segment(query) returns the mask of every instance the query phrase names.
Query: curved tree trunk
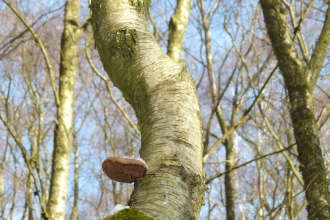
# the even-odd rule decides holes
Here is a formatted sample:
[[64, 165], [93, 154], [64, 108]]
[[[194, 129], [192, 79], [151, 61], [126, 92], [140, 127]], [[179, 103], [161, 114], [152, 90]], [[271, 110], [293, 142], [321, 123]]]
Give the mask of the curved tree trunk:
[[147, 12], [150, 1], [134, 0], [94, 0], [91, 5], [92, 13], [92, 21], [96, 46], [99, 52], [104, 68], [116, 86], [122, 91], [125, 98], [133, 107], [137, 116], [141, 132], [141, 144], [140, 155], [147, 163], [149, 167], [147, 176], [135, 182], [133, 193], [130, 200], [130, 206], [137, 208], [147, 215], [155, 219], [198, 219], [201, 205], [203, 204], [204, 184], [204, 176], [202, 164], [202, 133], [200, 109], [194, 80], [188, 72], [187, 68], [171, 60], [159, 47], [149, 29], [147, 18]]
[[[273, 48], [278, 61], [279, 67], [284, 78], [285, 86], [288, 92], [290, 103], [290, 112], [299, 155], [300, 169], [305, 183], [304, 186], [307, 203], [308, 219], [330, 219], [330, 200], [328, 187], [329, 183], [326, 176], [326, 172], [320, 143], [317, 125], [315, 118], [313, 92], [314, 87], [322, 66], [330, 41], [329, 35], [330, 31], [330, 9], [328, 8], [326, 18], [323, 29], [313, 52], [313, 54], [307, 65], [304, 65], [303, 61], [298, 57], [298, 53], [292, 40], [293, 38], [289, 31], [285, 16], [285, 11], [280, 0], [260, 0], [269, 37], [272, 43]], [[294, 34], [298, 34], [299, 30], [296, 30]]]
[[47, 209], [50, 219], [57, 220], [65, 219], [65, 214], [67, 190], [70, 156], [72, 145], [73, 107], [74, 109], [74, 87], [76, 78], [77, 66], [77, 43], [82, 31], [78, 26], [79, 14], [80, 0], [67, 0], [65, 8], [64, 28], [61, 40], [60, 80], [59, 85], [59, 103], [57, 103], [57, 115], [56, 126], [54, 134], [54, 145], [52, 165], [52, 173], [49, 198], [47, 205]]

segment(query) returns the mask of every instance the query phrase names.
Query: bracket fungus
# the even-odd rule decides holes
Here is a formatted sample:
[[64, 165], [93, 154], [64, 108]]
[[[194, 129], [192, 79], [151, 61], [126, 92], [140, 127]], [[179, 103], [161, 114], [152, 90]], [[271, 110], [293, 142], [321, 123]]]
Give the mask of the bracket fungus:
[[103, 161], [102, 166], [103, 172], [111, 179], [119, 182], [130, 183], [131, 183], [140, 178], [144, 177], [147, 173], [148, 166], [147, 165], [143, 160], [139, 158], [138, 159], [123, 157], [125, 158], [117, 157], [109, 157]]

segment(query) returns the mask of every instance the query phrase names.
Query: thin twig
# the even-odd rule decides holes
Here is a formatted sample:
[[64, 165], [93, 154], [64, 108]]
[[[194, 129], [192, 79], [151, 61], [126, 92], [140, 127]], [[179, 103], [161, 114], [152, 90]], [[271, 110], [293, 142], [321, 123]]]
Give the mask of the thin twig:
[[28, 154], [25, 148], [21, 142], [16, 138], [16, 136], [10, 127], [7, 123], [2, 117], [0, 114], [0, 119], [6, 127], [16, 143], [19, 147], [21, 151], [23, 158], [26, 164], [31, 176], [33, 177], [34, 182], [35, 190], [34, 194], [39, 198], [40, 204], [42, 211], [43, 214], [41, 215], [43, 216], [47, 219], [48, 218], [48, 214], [46, 209], [43, 203], [43, 201], [41, 197], [39, 188], [37, 184], [37, 180], [35, 176], [31, 165], [29, 161], [31, 160], [28, 158]]
[[221, 172], [213, 176], [206, 180], [205, 184], [209, 184], [210, 182], [216, 178], [220, 177], [225, 174], [241, 167], [258, 160], [271, 155], [277, 154], [290, 149], [291, 148], [297, 144], [293, 144], [288, 147], [277, 151], [276, 151], [266, 154], [256, 157], [255, 158], [251, 160], [236, 166], [232, 167], [232, 168], [227, 170], [223, 172]]
[[53, 68], [49, 59], [49, 57], [43, 43], [34, 30], [27, 22], [25, 19], [18, 11], [13, 5], [6, 0], [3, 0], [4, 3], [8, 5], [8, 6], [21, 21], [26, 27], [30, 32], [34, 38], [42, 53], [44, 57], [46, 63], [48, 75], [49, 75], [51, 85], [54, 93], [56, 105], [59, 106], [60, 100], [58, 90], [56, 84]]
[[139, 130], [134, 123], [127, 114], [124, 109], [123, 110], [117, 101], [114, 96], [110, 85], [110, 81], [108, 78], [101, 74], [95, 66], [90, 56], [88, 48], [90, 41], [93, 37], [93, 34], [91, 34], [86, 41], [85, 46], [85, 51], [87, 59], [92, 69], [106, 84], [106, 86], [112, 100], [117, 107], [127, 120], [130, 125], [139, 136], [141, 136], [141, 134]]
[[277, 65], [272, 71], [268, 77], [266, 81], [262, 87], [258, 95], [254, 101], [246, 111], [244, 112], [242, 117], [234, 124], [228, 128], [227, 132], [224, 133], [222, 137], [215, 142], [210, 148], [203, 158], [203, 160], [205, 163], [207, 159], [218, 146], [221, 143], [233, 132], [235, 131], [235, 129], [246, 122], [248, 118], [248, 114], [256, 104], [257, 103], [261, 100], [263, 91], [273, 75], [278, 67]]

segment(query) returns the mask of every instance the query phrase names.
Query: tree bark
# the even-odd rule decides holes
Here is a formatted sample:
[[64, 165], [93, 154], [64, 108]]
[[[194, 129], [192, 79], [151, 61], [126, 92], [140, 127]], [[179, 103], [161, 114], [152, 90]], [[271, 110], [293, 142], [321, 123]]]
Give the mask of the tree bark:
[[175, 12], [172, 17], [169, 23], [168, 49], [167, 53], [169, 57], [173, 59], [174, 61], [179, 62], [181, 61], [182, 45], [183, 40], [186, 32], [186, 29], [189, 17], [190, 11], [191, 0], [178, 0]]
[[60, 75], [59, 90], [59, 103], [57, 103], [57, 112], [56, 125], [54, 133], [54, 146], [52, 164], [52, 174], [50, 188], [49, 199], [47, 205], [47, 209], [50, 219], [59, 220], [65, 218], [65, 214], [67, 191], [67, 187], [69, 168], [70, 156], [72, 145], [73, 110], [74, 106], [74, 90], [77, 68], [77, 44], [82, 31], [78, 26], [79, 14], [80, 0], [67, 0], [65, 8], [64, 25], [61, 41]]
[[330, 219], [330, 201], [328, 188], [329, 184], [326, 176], [326, 172], [321, 148], [317, 126], [315, 119], [313, 93], [313, 89], [320, 71], [330, 42], [329, 37], [330, 28], [329, 19], [330, 12], [328, 8], [324, 26], [311, 58], [306, 66], [298, 56], [298, 53], [292, 40], [293, 38], [289, 31], [285, 16], [285, 11], [280, 0], [260, 0], [268, 33], [270, 39], [278, 62], [279, 67], [284, 78], [285, 86], [288, 92], [290, 103], [290, 113], [293, 125], [296, 142], [299, 155], [300, 169], [305, 183], [304, 186], [307, 203], [308, 219]]
[[185, 67], [171, 60], [159, 47], [149, 29], [147, 14], [150, 1], [134, 0], [93, 0], [91, 5], [93, 30], [96, 44], [103, 66], [113, 82], [122, 92], [125, 98], [133, 107], [137, 116], [141, 133], [141, 144], [140, 155], [147, 163], [149, 167], [147, 176], [135, 182], [129, 205], [137, 208], [145, 214], [155, 219], [198, 219], [201, 205], [203, 204], [204, 184], [204, 174], [202, 164], [202, 133], [200, 109], [194, 80]]

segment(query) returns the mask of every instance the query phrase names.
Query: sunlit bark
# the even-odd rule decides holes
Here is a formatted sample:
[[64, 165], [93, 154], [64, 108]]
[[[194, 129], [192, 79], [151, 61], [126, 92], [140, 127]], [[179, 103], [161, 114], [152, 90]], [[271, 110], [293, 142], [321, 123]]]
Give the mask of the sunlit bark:
[[167, 46], [168, 50], [167, 53], [169, 57], [173, 59], [174, 61], [179, 62], [181, 61], [182, 45], [185, 34], [189, 16], [191, 0], [178, 0], [177, 3], [175, 11], [169, 23], [168, 48]]
[[80, 0], [66, 0], [64, 23], [64, 28], [61, 40], [61, 53], [60, 68], [59, 91], [59, 102], [57, 108], [56, 127], [54, 133], [54, 146], [52, 162], [52, 175], [50, 189], [49, 199], [47, 204], [47, 208], [50, 219], [59, 220], [65, 218], [65, 209], [67, 193], [67, 185], [69, 169], [70, 156], [72, 145], [73, 108], [74, 106], [74, 89], [77, 71], [77, 43], [82, 32], [81, 28], [78, 26], [79, 18], [79, 14]]
[[129, 202], [130, 206], [135, 207], [147, 215], [156, 219], [198, 219], [200, 208], [203, 203], [204, 186], [203, 181], [204, 176], [202, 165], [202, 140], [201, 119], [198, 100], [194, 81], [186, 68], [172, 61], [161, 49], [150, 32], [147, 19], [147, 12], [149, 5], [149, 1], [134, 0], [126, 1], [115, 0], [106, 2], [95, 0], [91, 4], [93, 29], [96, 44], [101, 60], [105, 69], [116, 86], [122, 91], [125, 98], [133, 107], [137, 116], [141, 133], [141, 144], [140, 155], [147, 163], [149, 167], [147, 176], [135, 182], [134, 191]]

